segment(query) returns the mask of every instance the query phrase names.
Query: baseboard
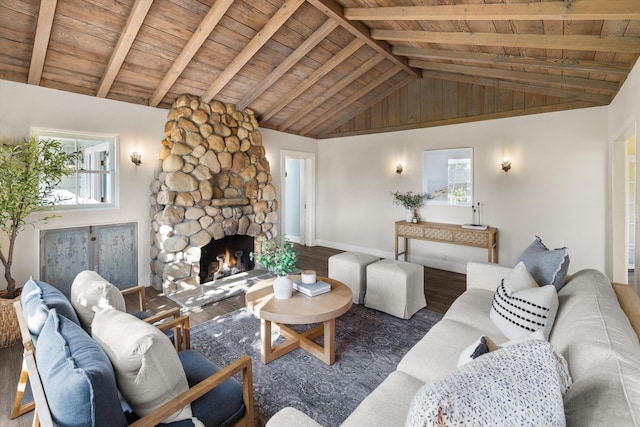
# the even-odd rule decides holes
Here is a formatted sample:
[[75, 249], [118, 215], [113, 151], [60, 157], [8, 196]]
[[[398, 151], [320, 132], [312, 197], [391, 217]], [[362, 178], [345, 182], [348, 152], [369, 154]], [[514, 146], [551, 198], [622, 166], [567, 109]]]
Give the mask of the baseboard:
[[[466, 274], [466, 262], [458, 262], [428, 257], [411, 255], [408, 260], [414, 263], [423, 265], [430, 268], [438, 269], [462, 274]], [[376, 256], [387, 259], [394, 259], [395, 253], [393, 252], [385, 251], [341, 243], [323, 240], [315, 240], [317, 245], [345, 251], [354, 251]]]

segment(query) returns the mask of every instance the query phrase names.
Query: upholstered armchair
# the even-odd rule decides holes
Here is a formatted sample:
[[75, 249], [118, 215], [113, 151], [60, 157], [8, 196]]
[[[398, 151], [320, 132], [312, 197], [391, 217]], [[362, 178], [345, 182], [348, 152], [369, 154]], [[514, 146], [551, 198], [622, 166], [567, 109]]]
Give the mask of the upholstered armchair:
[[[177, 352], [168, 337], [157, 328], [129, 314], [110, 308], [97, 312], [91, 325], [93, 337], [88, 335], [74, 318], [72, 306], [61, 299], [53, 304], [50, 294], [47, 308], [16, 302], [15, 306], [23, 338], [24, 352], [24, 365], [28, 373], [35, 403], [34, 425], [150, 426], [163, 422], [171, 426], [204, 425], [208, 427], [235, 425], [253, 426], [252, 366], [250, 357], [245, 356], [220, 369], [195, 350], [187, 349]], [[53, 291], [39, 281], [35, 286], [41, 294]], [[234, 377], [237, 373], [243, 377], [241, 383]]]

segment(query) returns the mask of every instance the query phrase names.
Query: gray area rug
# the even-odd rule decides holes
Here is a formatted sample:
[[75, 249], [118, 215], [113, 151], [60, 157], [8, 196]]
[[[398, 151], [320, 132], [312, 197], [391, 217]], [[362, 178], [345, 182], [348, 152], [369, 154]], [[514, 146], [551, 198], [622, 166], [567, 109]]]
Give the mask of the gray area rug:
[[268, 419], [285, 406], [292, 406], [304, 412], [325, 427], [339, 426], [362, 400], [394, 370], [401, 359], [416, 342], [420, 340], [433, 325], [441, 319], [442, 315], [422, 309], [409, 320], [404, 320], [355, 304], [348, 312], [336, 320], [336, 362], [330, 367], [300, 348], [264, 366], [260, 359], [260, 321], [243, 308], [195, 326], [191, 330], [191, 345], [221, 367], [245, 354], [251, 355], [253, 362], [254, 395], [257, 426], [264, 426]]

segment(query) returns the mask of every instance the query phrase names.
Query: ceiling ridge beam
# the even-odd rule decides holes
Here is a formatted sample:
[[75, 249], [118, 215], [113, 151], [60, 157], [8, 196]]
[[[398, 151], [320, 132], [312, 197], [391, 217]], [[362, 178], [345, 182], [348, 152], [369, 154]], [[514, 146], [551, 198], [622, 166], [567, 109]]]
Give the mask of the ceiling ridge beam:
[[451, 32], [416, 31], [388, 30], [374, 30], [370, 33], [374, 39], [392, 41], [427, 43], [452, 44], [523, 48], [559, 49], [570, 50], [594, 51], [628, 53], [640, 53], [640, 37], [630, 36], [622, 37], [610, 36], [574, 35], [509, 34], [495, 33]]
[[133, 6], [126, 23], [120, 35], [115, 48], [109, 60], [105, 71], [98, 86], [96, 97], [105, 98], [110, 90], [121, 67], [144, 21], [154, 0], [136, 0]]
[[357, 21], [353, 22], [346, 19], [344, 15], [344, 8], [334, 0], [306, 0], [312, 5], [327, 16], [335, 21], [346, 30], [356, 37], [360, 39], [370, 47], [382, 55], [387, 59], [407, 72], [416, 78], [420, 78], [420, 72], [410, 67], [404, 58], [393, 55], [390, 45], [383, 41], [372, 39], [370, 29], [362, 23]]
[[210, 87], [205, 92], [202, 97], [203, 102], [209, 102], [218, 94], [251, 59], [266, 42], [274, 35], [306, 0], [287, 0], [280, 8], [267, 22], [235, 58], [214, 81]]
[[242, 110], [261, 95], [301, 59], [316, 46], [338, 26], [336, 22], [328, 18], [323, 24], [283, 61], [267, 76], [261, 80], [259, 84], [252, 88], [248, 93], [236, 106], [237, 109]]
[[41, 0], [36, 26], [36, 30], [34, 40], [27, 82], [28, 84], [39, 85], [41, 80], [44, 64], [56, 9], [57, 5], [57, 0]]
[[217, 0], [195, 30], [187, 43], [179, 55], [156, 88], [149, 100], [149, 105], [154, 107], [159, 104], [178, 78], [207, 39], [215, 28], [233, 2], [233, 0]]
[[293, 89], [287, 93], [285, 97], [280, 100], [261, 118], [260, 122], [264, 122], [275, 115], [283, 108], [309, 88], [324, 76], [348, 58], [365, 44], [362, 40], [355, 38], [347, 46], [316, 70]]
[[410, 65], [419, 68], [434, 71], [448, 72], [471, 75], [482, 77], [495, 78], [505, 80], [511, 80], [549, 85], [554, 86], [571, 87], [581, 89], [593, 89], [607, 92], [614, 94], [619, 88], [619, 83], [610, 81], [590, 79], [529, 72], [506, 70], [482, 67], [477, 67], [465, 65], [439, 63], [417, 60], [410, 60]]
[[604, 2], [600, 0], [576, 0], [571, 1], [536, 2], [528, 3], [470, 4], [427, 6], [404, 6], [360, 8], [344, 8], [344, 16], [350, 20], [386, 21], [419, 20], [437, 21], [442, 20], [467, 21], [480, 20], [496, 21], [501, 20], [609, 20], [640, 20], [640, 9], [636, 0], [619, 0]]
[[332, 119], [335, 115], [348, 108], [355, 102], [366, 95], [371, 91], [387, 81], [402, 70], [397, 67], [392, 67], [392, 68], [383, 73], [373, 80], [346, 98], [344, 101], [340, 102], [340, 106], [328, 113], [320, 120], [313, 121], [308, 125], [302, 129], [300, 133], [304, 135], [310, 134], [312, 130], [322, 126], [323, 124]]
[[552, 69], [564, 71], [592, 73], [599, 74], [613, 74], [626, 76], [630, 71], [628, 64], [622, 63], [609, 63], [559, 58], [541, 58], [511, 55], [461, 51], [454, 51], [439, 49], [430, 49], [398, 46], [393, 48], [393, 53], [397, 55], [423, 59], [456, 61], [517, 67]]
[[289, 128], [294, 123], [300, 120], [313, 110], [317, 108], [332, 97], [368, 71], [384, 60], [383, 56], [378, 54], [359, 66], [328, 91], [322, 93], [314, 99], [314, 101], [288, 118], [284, 123], [279, 126], [278, 130], [283, 131]]
[[531, 93], [562, 98], [566, 98], [572, 100], [580, 100], [597, 103], [599, 105], [605, 105], [609, 104], [611, 100], [611, 96], [591, 93], [568, 89], [555, 88], [553, 87], [525, 84], [497, 79], [475, 77], [461, 74], [424, 70], [423, 77], [428, 78], [485, 86], [527, 93]]
[[319, 138], [324, 138], [330, 131], [338, 128], [347, 122], [365, 111], [369, 109], [374, 105], [380, 102], [395, 92], [411, 83], [414, 79], [412, 77], [408, 77], [403, 80], [397, 83], [369, 102], [355, 111], [352, 115], [342, 119], [336, 123], [332, 123], [331, 126], [318, 134]]

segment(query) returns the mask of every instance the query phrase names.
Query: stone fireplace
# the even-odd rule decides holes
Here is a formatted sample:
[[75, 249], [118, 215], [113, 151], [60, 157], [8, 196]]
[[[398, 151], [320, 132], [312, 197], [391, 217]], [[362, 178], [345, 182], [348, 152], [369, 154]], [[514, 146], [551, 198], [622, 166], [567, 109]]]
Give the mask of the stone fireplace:
[[[257, 121], [251, 109], [236, 110], [234, 105], [214, 101], [207, 103], [192, 95], [182, 95], [172, 104], [164, 130], [165, 135], [151, 186], [151, 283], [154, 288], [169, 294], [182, 288], [196, 286], [206, 279], [203, 268], [209, 271], [210, 266], [201, 267], [201, 256], [210, 257], [209, 244], [229, 236], [251, 236], [254, 251], [259, 251], [260, 241], [277, 237], [277, 200]], [[239, 250], [231, 248], [232, 256]]]

